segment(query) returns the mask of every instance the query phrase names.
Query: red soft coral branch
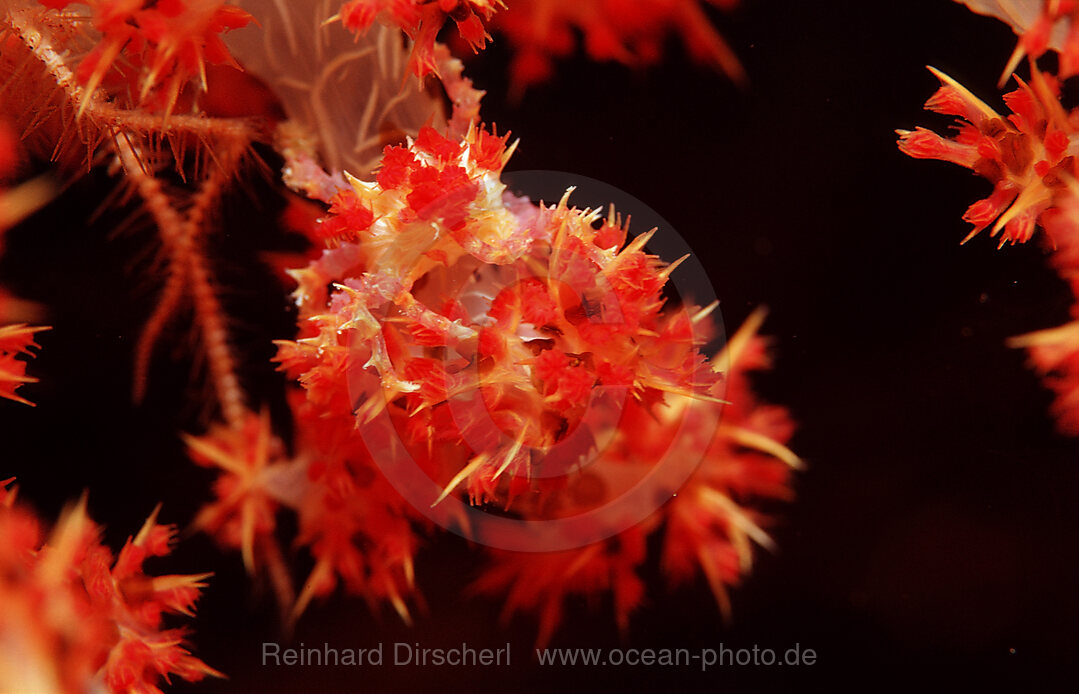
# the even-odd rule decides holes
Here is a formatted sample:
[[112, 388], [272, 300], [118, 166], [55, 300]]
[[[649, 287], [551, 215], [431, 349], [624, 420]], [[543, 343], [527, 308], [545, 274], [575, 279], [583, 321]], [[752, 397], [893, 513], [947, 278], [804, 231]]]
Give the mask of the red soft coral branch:
[[[1030, 56], [1030, 83], [1015, 76], [1019, 88], [1002, 97], [1011, 113], [1004, 117], [949, 76], [930, 67], [942, 85], [926, 103], [927, 109], [957, 118], [956, 134], [948, 139], [925, 129], [899, 130], [899, 149], [912, 157], [944, 160], [964, 166], [987, 179], [994, 186], [991, 195], [969, 206], [962, 218], [974, 226], [964, 242], [991, 226], [990, 236], [1001, 235], [1000, 245], [1030, 241], [1040, 227], [1051, 263], [1079, 298], [1079, 188], [1075, 185], [1077, 170], [1075, 155], [1079, 148], [1079, 111], [1066, 109], [1060, 101], [1060, 81], [1074, 74], [1079, 66], [1079, 34], [1076, 30], [1079, 4], [1070, 1], [1045, 3], [1035, 20], [1015, 27], [1022, 37], [1004, 73], [1007, 77], [1025, 54]], [[1009, 340], [1009, 345], [1028, 349], [1032, 366], [1057, 396], [1051, 409], [1061, 433], [1079, 436], [1079, 304], [1070, 311], [1076, 320], [1061, 327], [1035, 332]], [[1034, 60], [1053, 47], [1061, 52], [1057, 76], [1041, 70]], [[1049, 36], [1054, 27], [1065, 24], [1069, 26], [1064, 42], [1053, 45]], [[1001, 8], [980, 0], [965, 0], [973, 9], [993, 13]]]
[[944, 73], [930, 68], [942, 83], [941, 87], [926, 103], [927, 109], [959, 118], [956, 136], [947, 139], [925, 129], [898, 130], [900, 150], [914, 158], [937, 159], [961, 165], [987, 178], [994, 186], [993, 195], [972, 205], [963, 217], [975, 226], [964, 242], [992, 224], [991, 236], [1003, 232], [1000, 243], [1025, 242], [1033, 236], [1035, 226], [1053, 218], [1044, 214], [1057, 206], [1062, 198], [1069, 195], [1065, 182], [1076, 172], [1070, 142], [1077, 130], [1059, 103], [1059, 88], [1056, 79], [1034, 68], [1030, 85], [1021, 81], [1018, 89], [1005, 95], [1004, 100], [1013, 112], [1005, 118]]
[[394, 24], [404, 31], [414, 43], [408, 70], [419, 78], [429, 74], [440, 74], [439, 61], [436, 51], [436, 37], [447, 20], [453, 19], [460, 35], [474, 51], [482, 50], [490, 38], [484, 27], [483, 22], [490, 19], [499, 8], [506, 7], [502, 0], [352, 0], [344, 3], [335, 19], [339, 19], [347, 29], [355, 33], [365, 33], [377, 19], [389, 24]]
[[0, 690], [27, 691], [85, 692], [93, 682], [101, 682], [113, 694], [160, 693], [156, 684], [174, 674], [190, 682], [221, 674], [191, 654], [185, 644], [186, 630], [163, 628], [165, 614], [193, 615], [193, 606], [210, 574], [151, 576], [142, 569], [146, 558], [168, 554], [175, 529], [157, 523], [157, 509], [116, 556], [99, 543], [100, 529], [87, 517], [85, 499], [65, 513], [45, 542], [38, 519], [29, 511], [13, 504], [15, 492], [6, 490], [12, 479], [0, 483], [0, 605], [0, 641], [20, 644], [18, 663], [6, 659], [13, 650], [0, 651]]
[[[204, 91], [206, 87], [206, 64], [237, 66], [221, 38], [224, 32], [244, 27], [254, 19], [241, 8], [225, 4], [224, 0], [88, 0], [81, 2], [66, 0], [38, 0], [43, 5], [54, 10], [64, 10], [74, 4], [88, 7], [93, 26], [100, 34], [100, 40], [78, 65], [76, 75], [85, 89], [84, 106], [99, 87], [110, 84], [116, 92], [116, 84], [130, 84], [136, 93], [135, 104], [169, 113], [174, 108], [182, 88], [193, 78], [197, 78]], [[134, 73], [120, 67], [125, 62], [134, 66]]]

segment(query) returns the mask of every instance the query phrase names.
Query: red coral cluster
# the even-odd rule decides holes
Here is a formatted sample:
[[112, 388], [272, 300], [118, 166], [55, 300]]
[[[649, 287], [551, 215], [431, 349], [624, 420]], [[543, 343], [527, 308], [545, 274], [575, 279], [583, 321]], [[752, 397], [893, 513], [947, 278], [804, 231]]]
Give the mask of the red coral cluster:
[[192, 681], [221, 674], [190, 654], [184, 644], [186, 630], [164, 628], [164, 614], [190, 615], [208, 574], [151, 576], [142, 567], [147, 558], [169, 554], [174, 528], [156, 523], [156, 510], [134, 538], [129, 538], [117, 556], [99, 542], [100, 530], [86, 515], [85, 500], [66, 512], [46, 541], [39, 520], [29, 511], [16, 505], [10, 479], [0, 484], [0, 623], [0, 690], [14, 692], [84, 692], [92, 681], [113, 694], [160, 694], [157, 684], [173, 675]]
[[26, 375], [26, 362], [18, 357], [32, 356], [31, 349], [37, 346], [34, 341], [34, 334], [48, 328], [42, 327], [33, 327], [22, 324], [0, 326], [0, 398], [5, 398], [32, 405], [32, 403], [15, 392], [22, 384], [36, 382], [37, 379]]
[[[1079, 46], [1076, 32], [1070, 30], [1057, 75], [1041, 71], [1033, 59], [1047, 49], [1047, 33], [1054, 24], [1075, 14], [1075, 3], [1048, 3], [1039, 21], [1024, 34], [1016, 52], [1032, 54], [1030, 83], [1015, 76], [1019, 87], [1002, 98], [1012, 113], [1002, 116], [950, 77], [930, 67], [943, 85], [925, 104], [930, 111], [957, 117], [956, 135], [946, 138], [926, 129], [899, 130], [899, 149], [910, 157], [948, 161], [968, 168], [993, 183], [992, 194], [970, 206], [962, 218], [974, 226], [963, 242], [991, 226], [991, 236], [1001, 234], [1000, 245], [1028, 242], [1041, 227], [1052, 265], [1071, 286], [1073, 294], [1079, 299], [1079, 192], [1075, 182], [1077, 142], [1079, 138], [1079, 109], [1068, 109], [1061, 103], [1061, 81], [1075, 72], [1074, 54]], [[1033, 366], [1057, 396], [1052, 410], [1061, 432], [1079, 436], [1079, 304], [1072, 306], [1073, 323], [1015, 338], [1008, 344], [1028, 348]]]
[[500, 0], [350, 0], [343, 4], [337, 16], [346, 28], [355, 33], [362, 33], [368, 30], [376, 20], [395, 25], [402, 29], [414, 43], [409, 63], [409, 71], [419, 77], [432, 73], [439, 74], [438, 60], [436, 54], [436, 38], [443, 25], [450, 19], [454, 20], [461, 38], [475, 51], [483, 49], [490, 37], [487, 33], [483, 22], [490, 19], [499, 8], [505, 7], [505, 3]]
[[992, 237], [1002, 231], [1001, 243], [1025, 242], [1032, 237], [1036, 223], [1044, 226], [1054, 220], [1054, 215], [1043, 213], [1056, 208], [1061, 198], [1070, 194], [1065, 183], [1076, 169], [1070, 138], [1079, 128], [1079, 124], [1060, 106], [1058, 81], [1050, 75], [1034, 70], [1031, 85], [1020, 80], [1019, 88], [1005, 95], [1004, 100], [1012, 112], [1005, 118], [945, 74], [931, 69], [943, 85], [926, 103], [926, 109], [959, 118], [956, 136], [947, 139], [921, 127], [914, 131], [898, 130], [900, 150], [915, 158], [939, 159], [964, 166], [987, 178], [995, 186], [992, 195], [971, 205], [962, 218], [975, 226], [966, 241], [993, 223]]
[[[408, 147], [388, 147], [373, 183], [352, 179], [322, 223], [331, 244], [316, 261], [293, 274], [301, 320], [301, 338], [279, 343], [278, 361], [306, 392], [294, 409], [299, 439], [291, 465], [306, 468], [306, 488], [299, 506], [302, 539], [318, 560], [298, 605], [342, 582], [352, 592], [389, 599], [405, 615], [403, 599], [411, 590], [416, 527], [427, 527], [427, 519], [401, 497], [401, 486], [440, 489], [421, 503], [437, 507], [451, 497], [528, 523], [578, 517], [605, 506], [670, 459], [702, 462], [683, 493], [635, 529], [595, 521], [603, 542], [583, 538], [576, 550], [495, 554], [496, 567], [478, 584], [482, 590], [510, 589], [509, 611], [520, 605], [541, 611], [541, 640], [554, 629], [565, 593], [614, 590], [621, 623], [640, 600], [643, 588], [635, 572], [645, 557], [642, 539], [664, 519], [672, 580], [687, 577], [686, 550], [725, 602], [723, 586], [735, 583], [749, 566], [749, 540], [768, 543], [750, 506], [759, 498], [789, 498], [789, 470], [799, 462], [784, 446], [792, 431], [782, 409], [757, 406], [740, 372], [764, 365], [752, 325], [714, 362], [701, 355], [710, 310], [667, 306], [662, 292], [677, 264], [667, 265], [644, 250], [652, 231], [626, 244], [626, 228], [616, 216], [572, 208], [566, 198], [548, 208], [508, 194], [499, 176], [510, 153], [504, 138], [475, 127], [460, 141], [426, 127]], [[717, 427], [724, 389], [739, 400]], [[468, 518], [448, 518], [469, 537]], [[703, 419], [691, 410], [701, 405], [710, 411]], [[732, 361], [726, 376], [718, 365]]]
[[206, 64], [237, 66], [220, 36], [225, 32], [246, 26], [254, 18], [241, 8], [225, 4], [224, 0], [89, 0], [82, 2], [67, 0], [38, 0], [43, 6], [56, 10], [66, 10], [70, 5], [87, 6], [94, 29], [101, 34], [94, 48], [79, 62], [75, 75], [85, 88], [88, 99], [100, 86], [107, 85], [114, 94], [127, 87], [134, 94], [133, 103], [152, 110], [171, 111], [184, 87], [193, 78], [199, 78], [202, 89], [206, 89]]

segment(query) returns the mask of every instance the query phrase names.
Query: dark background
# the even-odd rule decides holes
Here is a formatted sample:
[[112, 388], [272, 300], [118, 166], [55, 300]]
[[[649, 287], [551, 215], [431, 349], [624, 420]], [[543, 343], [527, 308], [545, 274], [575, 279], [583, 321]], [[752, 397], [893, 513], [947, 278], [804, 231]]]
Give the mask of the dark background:
[[[954, 165], [910, 160], [896, 150], [893, 128], [926, 125], [943, 131], [948, 120], [920, 110], [938, 83], [922, 66], [932, 63], [1002, 109], [994, 84], [1015, 42], [1010, 29], [949, 2], [793, 2], [749, 0], [734, 14], [712, 14], [748, 69], [751, 82], [744, 91], [687, 60], [673, 42], [663, 64], [642, 72], [579, 60], [560, 64], [559, 78], [509, 103], [505, 50], [497, 44], [469, 64], [468, 74], [487, 92], [484, 116], [523, 141], [509, 168], [571, 171], [607, 182], [648, 203], [688, 241], [707, 268], [731, 331], [759, 304], [771, 309], [764, 331], [775, 339], [776, 369], [758, 381], [763, 396], [790, 407], [801, 428], [791, 445], [810, 465], [796, 480], [797, 500], [782, 510], [773, 529], [780, 553], [761, 552], [752, 577], [733, 593], [733, 623], [725, 626], [703, 581], [672, 592], [650, 564], [647, 601], [620, 636], [609, 602], [571, 602], [553, 647], [813, 648], [818, 664], [799, 668], [540, 668], [529, 658], [536, 625], [528, 615], [500, 624], [498, 602], [462, 594], [480, 567], [481, 553], [448, 534], [429, 539], [418, 560], [419, 585], [429, 608], [408, 629], [387, 608], [374, 615], [361, 600], [339, 597], [313, 606], [301, 622], [295, 641], [355, 648], [405, 641], [432, 647], [513, 645], [510, 668], [260, 668], [261, 642], [279, 640], [272, 597], [244, 577], [238, 554], [219, 552], [205, 536], [188, 537], [154, 572], [216, 571], [194, 623], [197, 654], [232, 677], [174, 691], [469, 691], [632, 690], [784, 691], [803, 685], [866, 689], [966, 687], [1021, 690], [1071, 689], [1078, 650], [1079, 441], [1056, 435], [1046, 412], [1051, 398], [1005, 338], [1066, 322], [1071, 298], [1036, 243], [999, 250], [988, 236], [959, 247], [968, 227], [959, 219], [968, 204], [988, 194], [989, 184]], [[141, 277], [153, 239], [147, 228], [106, 239], [120, 212], [86, 227], [85, 217], [112, 183], [101, 173], [86, 178], [12, 236], [0, 272], [21, 295], [47, 303], [52, 326], [31, 369], [43, 382], [25, 389], [37, 409], [0, 402], [1, 477], [18, 474], [22, 497], [50, 519], [88, 487], [91, 516], [108, 526], [106, 539], [117, 548], [161, 499], [164, 521], [186, 525], [207, 495], [208, 474], [187, 464], [177, 432], [197, 419], [185, 333], [175, 328], [157, 362], [147, 404], [129, 404], [131, 348], [157, 287]], [[293, 320], [279, 287], [222, 265], [217, 270], [239, 317], [233, 329], [238, 349], [256, 366], [245, 377], [258, 398], [271, 396], [281, 384], [263, 365], [271, 353], [265, 338], [287, 336]], [[242, 195], [225, 214], [218, 258], [250, 249], [251, 205]]]

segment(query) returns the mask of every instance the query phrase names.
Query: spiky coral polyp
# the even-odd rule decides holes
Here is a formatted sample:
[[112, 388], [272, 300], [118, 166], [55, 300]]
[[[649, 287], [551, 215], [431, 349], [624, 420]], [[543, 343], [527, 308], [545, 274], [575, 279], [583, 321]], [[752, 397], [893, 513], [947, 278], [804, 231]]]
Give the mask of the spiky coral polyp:
[[[792, 499], [791, 474], [802, 462], [785, 446], [795, 429], [785, 408], [758, 402], [749, 384], [749, 373], [769, 367], [765, 341], [756, 334], [764, 314], [759, 310], [739, 329], [713, 363], [723, 365], [728, 404], [722, 405], [723, 417], [714, 431], [677, 431], [692, 398], [685, 395], [669, 396], [665, 408], [646, 407], [643, 403], [630, 406], [619, 432], [603, 455], [621, 465], [653, 467], [665, 448], [669, 455], [700, 461], [695, 470], [671, 499], [645, 521], [606, 540], [562, 552], [493, 552], [494, 566], [476, 582], [474, 588], [484, 593], [506, 592], [505, 617], [522, 608], [539, 613], [538, 645], [545, 645], [561, 618], [566, 597], [610, 591], [619, 628], [626, 630], [631, 613], [643, 600], [646, 588], [639, 571], [647, 559], [645, 544], [648, 533], [658, 533], [662, 539], [661, 562], [669, 585], [678, 586], [702, 574], [725, 617], [731, 613], [727, 587], [737, 585], [752, 568], [754, 544], [771, 549], [775, 545], [763, 527], [767, 518], [757, 509], [762, 502]], [[719, 411], [719, 403], [705, 403]]]
[[172, 111], [181, 91], [191, 79], [197, 79], [204, 91], [206, 86], [206, 63], [237, 66], [221, 38], [223, 32], [244, 27], [252, 20], [251, 15], [238, 7], [225, 4], [224, 0], [87, 0], [83, 2], [68, 0], [39, 0], [40, 4], [55, 10], [66, 10], [70, 5], [87, 6], [93, 29], [100, 34], [96, 44], [80, 62], [75, 73], [89, 96], [100, 87], [110, 87], [115, 94], [121, 85], [133, 91], [135, 103], [155, 110]]
[[73, 693], [100, 689], [116, 694], [161, 692], [156, 685], [173, 674], [191, 682], [221, 674], [190, 654], [184, 644], [186, 631], [163, 627], [165, 613], [190, 615], [208, 574], [151, 576], [142, 569], [146, 558], [168, 554], [175, 530], [156, 522], [156, 510], [138, 533], [115, 555], [99, 543], [100, 530], [86, 515], [85, 501], [67, 510], [46, 541], [40, 523], [32, 512], [14, 504], [14, 492], [8, 489], [12, 479], [0, 483], [0, 635], [0, 691]]
[[944, 73], [931, 69], [943, 85], [926, 103], [926, 109], [959, 118], [954, 138], [945, 138], [923, 128], [898, 131], [900, 150], [912, 157], [947, 161], [969, 168], [988, 179], [995, 186], [992, 195], [970, 206], [962, 218], [974, 225], [967, 240], [992, 224], [991, 236], [1002, 232], [1001, 244], [1028, 241], [1033, 235], [1036, 224], [1047, 225], [1054, 217], [1046, 215], [1067, 192], [1066, 183], [1075, 174], [1075, 162], [1070, 139], [1077, 129], [1059, 102], [1059, 87], [1055, 79], [1034, 67], [1030, 85], [1019, 80], [1019, 88], [1005, 95], [1004, 100], [1013, 112], [1005, 118]]
[[[523, 492], [567, 483], [561, 476], [547, 475], [548, 482], [531, 482], [546, 452], [575, 433], [589, 409], [589, 398], [657, 404], [667, 392], [711, 398], [718, 379], [695, 349], [698, 340], [682, 312], [663, 313], [662, 289], [672, 269], [642, 250], [649, 234], [620, 249], [625, 233], [613, 220], [597, 230], [600, 213], [572, 209], [567, 198], [552, 208], [538, 208], [507, 194], [497, 177], [505, 157], [484, 132], [476, 129], [462, 142], [454, 142], [426, 128], [409, 150], [391, 148], [375, 184], [356, 181], [344, 197], [356, 199], [327, 221], [337, 237], [352, 234], [306, 270], [297, 272], [301, 309], [308, 318], [309, 337], [282, 346], [280, 358], [318, 400], [360, 404], [356, 415], [366, 423], [387, 412], [399, 427], [406, 446], [449, 491], [460, 485], [475, 502], [506, 504]], [[594, 445], [599, 432], [581, 431], [575, 449], [562, 464], [573, 465]], [[328, 296], [323, 288], [335, 282], [336, 289]], [[325, 393], [351, 387], [352, 393]]]
[[[1017, 78], [1019, 88], [1003, 96], [1012, 113], [1005, 118], [947, 75], [933, 69], [943, 86], [928, 100], [925, 108], [960, 119], [954, 138], [945, 138], [922, 128], [912, 131], [900, 130], [899, 148], [905, 153], [916, 158], [940, 159], [967, 167], [991, 181], [995, 187], [988, 197], [972, 204], [962, 218], [974, 225], [966, 241], [992, 224], [991, 235], [1002, 232], [1000, 244], [1028, 242], [1040, 226], [1053, 268], [1070, 284], [1073, 295], [1079, 293], [1079, 188], [1076, 184], [1076, 112], [1061, 105], [1058, 79], [1040, 70], [1032, 61], [1030, 83]], [[1032, 364], [1057, 396], [1052, 411], [1063, 434], [1079, 435], [1079, 323], [1075, 320], [1067, 325], [1011, 339], [1011, 346], [1028, 348]], [[1079, 318], [1079, 307], [1072, 306], [1072, 318]], [[1073, 37], [1069, 45], [1079, 45]]]
[[409, 63], [410, 72], [419, 77], [439, 72], [436, 50], [436, 38], [441, 28], [449, 19], [453, 19], [461, 37], [476, 51], [482, 49], [490, 38], [483, 25], [498, 9], [506, 5], [501, 0], [350, 0], [343, 4], [335, 18], [340, 20], [346, 28], [355, 33], [362, 33], [369, 29], [376, 19], [400, 27], [414, 43]]
[[[33, 356], [32, 349], [36, 348], [35, 334], [49, 328], [40, 326], [30, 326], [22, 323], [4, 324], [12, 320], [17, 320], [34, 312], [29, 304], [14, 299], [0, 288], [0, 398], [12, 400], [26, 404], [33, 404], [15, 391], [24, 384], [38, 380], [27, 375], [25, 358]], [[0, 120], [0, 256], [4, 250], [4, 234], [8, 226], [19, 220], [44, 202], [51, 194], [47, 185], [37, 181], [29, 181], [11, 191], [2, 187], [15, 172], [21, 155], [14, 132], [4, 121]]]
[[22, 384], [35, 382], [37, 379], [26, 375], [26, 362], [18, 357], [32, 356], [31, 349], [35, 347], [34, 334], [48, 328], [27, 326], [23, 324], [0, 326], [0, 397], [31, 405], [30, 401], [19, 395], [16, 391]]

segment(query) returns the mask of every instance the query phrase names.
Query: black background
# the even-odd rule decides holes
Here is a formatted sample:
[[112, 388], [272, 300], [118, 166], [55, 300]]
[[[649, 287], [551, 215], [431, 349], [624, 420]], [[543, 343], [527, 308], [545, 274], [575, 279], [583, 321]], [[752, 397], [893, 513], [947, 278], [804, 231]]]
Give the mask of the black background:
[[[216, 571], [194, 622], [197, 653], [231, 680], [174, 687], [175, 691], [549, 691], [553, 689], [767, 691], [822, 684], [842, 689], [962, 686], [995, 689], [1070, 688], [1079, 651], [1078, 442], [1055, 434], [1046, 411], [1051, 399], [1005, 338], [1067, 321], [1070, 296], [1036, 243], [999, 250], [988, 236], [959, 247], [968, 227], [959, 219], [968, 204], [989, 193], [988, 183], [953, 165], [912, 160], [897, 152], [893, 128], [926, 125], [943, 131], [948, 121], [920, 109], [937, 84], [923, 66], [931, 63], [1000, 107], [995, 81], [1015, 42], [1010, 29], [949, 2], [792, 2], [748, 0], [737, 13], [712, 15], [747, 67], [751, 82], [744, 91], [691, 62], [672, 43], [665, 63], [643, 72], [580, 60], [560, 64], [557, 79], [508, 102], [507, 51], [497, 44], [469, 63], [468, 74], [487, 91], [483, 115], [522, 140], [510, 168], [568, 171], [600, 179], [648, 203], [689, 242], [708, 270], [730, 331], [760, 304], [771, 308], [764, 332], [774, 338], [775, 370], [758, 380], [762, 396], [790, 407], [801, 428], [791, 445], [810, 465], [796, 480], [798, 500], [783, 509], [773, 530], [780, 552], [761, 552], [752, 578], [733, 593], [733, 623], [725, 626], [703, 581], [671, 591], [651, 564], [647, 600], [620, 636], [609, 602], [571, 602], [552, 646], [667, 648], [812, 648], [818, 660], [812, 667], [660, 668], [540, 668], [530, 657], [536, 623], [526, 615], [501, 624], [497, 601], [463, 595], [481, 565], [481, 553], [448, 534], [427, 540], [416, 567], [427, 608], [409, 629], [386, 608], [374, 615], [361, 600], [339, 597], [314, 605], [299, 625], [296, 642], [358, 648], [404, 641], [428, 647], [514, 647], [510, 668], [261, 668], [261, 642], [279, 640], [272, 597], [244, 576], [238, 554], [219, 552], [206, 537], [192, 535], [150, 569], [157, 573]], [[189, 371], [190, 340], [176, 327], [159, 353], [147, 403], [130, 405], [131, 346], [157, 290], [145, 272], [154, 235], [146, 227], [107, 239], [122, 214], [111, 212], [87, 227], [85, 217], [112, 183], [100, 172], [75, 185], [59, 202], [13, 233], [0, 273], [21, 295], [46, 303], [53, 327], [31, 369], [43, 382], [24, 389], [38, 408], [0, 402], [0, 476], [19, 475], [22, 497], [49, 519], [87, 488], [91, 515], [107, 526], [106, 539], [117, 548], [160, 500], [164, 521], [186, 525], [207, 495], [208, 473], [187, 463], [176, 431], [195, 426], [200, 396]], [[256, 399], [271, 398], [282, 382], [266, 367], [269, 337], [288, 336], [293, 320], [280, 287], [219, 261], [264, 246], [270, 231], [251, 216], [251, 201], [239, 195], [223, 218], [218, 271], [237, 320], [234, 341], [252, 366], [244, 376]], [[262, 202], [267, 219], [277, 203]]]

